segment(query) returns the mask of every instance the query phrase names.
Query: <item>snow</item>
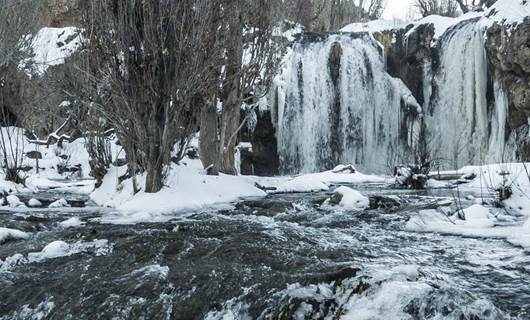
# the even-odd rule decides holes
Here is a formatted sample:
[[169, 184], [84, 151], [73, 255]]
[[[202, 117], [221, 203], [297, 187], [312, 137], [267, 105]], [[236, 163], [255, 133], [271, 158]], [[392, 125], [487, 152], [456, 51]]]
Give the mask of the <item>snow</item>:
[[49, 205], [49, 208], [59, 208], [68, 207], [70, 206], [64, 198], [62, 198], [54, 202]]
[[[347, 210], [361, 210], [365, 209], [369, 207], [369, 199], [356, 190], [354, 190], [348, 187], [342, 186], [338, 188], [333, 192], [335, 193], [342, 194], [342, 198], [339, 204], [340, 207]], [[328, 202], [329, 204], [329, 199]]]
[[465, 220], [458, 220], [459, 223], [466, 226], [476, 228], [486, 228], [493, 227], [494, 223], [489, 209], [479, 204], [476, 204], [472, 206], [463, 210]]
[[[292, 177], [288, 176], [278, 177], [230, 176], [227, 175], [208, 176], [199, 160], [185, 159], [181, 165], [172, 164], [167, 176], [166, 185], [160, 192], [152, 194], [141, 191], [134, 195], [131, 178], [118, 184], [118, 177], [126, 173], [126, 167], [111, 167], [101, 186], [91, 194], [91, 198], [97, 205], [117, 209], [106, 214], [100, 221], [107, 223], [126, 224], [133, 224], [145, 222], [163, 222], [192, 211], [224, 205], [246, 198], [264, 197], [269, 193], [285, 193], [323, 191], [328, 190], [331, 184], [341, 183], [386, 182], [384, 177], [358, 173], [336, 173], [329, 171]], [[137, 185], [142, 189], [145, 181], [145, 175], [139, 175], [137, 179]], [[262, 186], [267, 192], [260, 189]]]
[[14, 195], [8, 195], [6, 198], [6, 200], [10, 208], [11, 207], [15, 208], [18, 207], [25, 207], [25, 205], [24, 203], [20, 201], [18, 197]]
[[113, 246], [105, 239], [97, 240], [89, 242], [85, 242], [67, 243], [60, 240], [54, 241], [45, 246], [41, 251], [28, 253], [26, 257], [23, 255], [18, 253], [6, 258], [4, 261], [0, 260], [0, 272], [8, 271], [19, 265], [34, 263], [40, 263], [47, 260], [70, 256], [78, 253], [87, 252], [94, 254], [96, 256], [101, 256], [106, 255], [112, 252]]
[[29, 234], [25, 232], [19, 230], [1, 227], [0, 228], [0, 244], [10, 240], [21, 239], [27, 239], [29, 236]]
[[356, 23], [350, 24], [344, 27], [339, 31], [343, 32], [369, 32], [374, 33], [403, 28], [407, 25], [405, 22], [398, 20], [374, 20], [364, 23]]
[[[158, 193], [146, 193], [142, 191], [134, 195], [131, 178], [119, 184], [117, 178], [125, 173], [126, 167], [112, 167], [104, 180], [102, 185], [92, 193], [91, 198], [97, 205], [119, 209], [120, 213], [107, 222], [120, 223], [134, 223], [164, 220], [165, 215], [177, 212], [196, 210], [220, 204], [233, 202], [245, 197], [259, 197], [266, 196], [265, 192], [255, 187], [253, 180], [244, 177], [223, 175], [215, 176], [209, 176], [204, 173], [204, 169], [199, 160], [188, 160], [180, 165], [172, 164], [166, 180], [166, 186]], [[145, 181], [145, 175], [140, 175], [138, 179], [138, 186], [143, 188]]]
[[306, 174], [294, 177], [284, 177], [256, 178], [256, 181], [262, 186], [269, 188], [276, 188], [267, 192], [272, 193], [289, 193], [304, 192], [327, 191], [331, 184], [348, 184], [371, 183], [383, 182], [387, 181], [384, 177], [375, 175], [368, 175], [357, 172], [353, 173], [338, 173], [333, 170], [318, 173]]
[[47, 71], [50, 66], [64, 64], [67, 58], [80, 49], [82, 42], [81, 29], [75, 27], [53, 28], [46, 27], [39, 30], [32, 40], [30, 49], [34, 56], [28, 61], [22, 61], [21, 66], [30, 76], [33, 74], [42, 75]]
[[[474, 197], [476, 203], [462, 210], [463, 216], [457, 212], [448, 216], [443, 212], [435, 210], [423, 210], [412, 216], [404, 228], [410, 231], [423, 232], [433, 232], [483, 238], [501, 238], [530, 252], [530, 163], [504, 163], [479, 166], [467, 166], [459, 170], [443, 172], [444, 174], [465, 175], [472, 175], [476, 177], [468, 183], [459, 186], [460, 192], [473, 192], [475, 196], [468, 196], [472, 201]], [[509, 199], [502, 201], [502, 209], [494, 208], [482, 204], [482, 197], [498, 197], [497, 189], [501, 187], [510, 187], [513, 193]]]
[[468, 13], [455, 18], [436, 15], [427, 16], [412, 23], [413, 27], [406, 33], [406, 37], [409, 37], [419, 26], [429, 24], [433, 24], [435, 31], [434, 40], [438, 39], [450, 28], [463, 21], [475, 18], [482, 16], [482, 13], [472, 12]]
[[[33, 143], [26, 137], [24, 129], [16, 127], [2, 127], [0, 137], [3, 137], [7, 154], [6, 161], [13, 165], [16, 158], [18, 161], [18, 165], [22, 167], [31, 167], [32, 169], [27, 172], [20, 172], [21, 178], [26, 178], [26, 186], [30, 189], [37, 189], [41, 188], [48, 189], [51, 187], [58, 188], [65, 184], [54, 180], [75, 179], [90, 179], [89, 172], [90, 174], [89, 156], [85, 146], [85, 139], [81, 138], [72, 142], [64, 141], [61, 148], [55, 144], [48, 145], [37, 145]], [[39, 172], [38, 175], [35, 168], [36, 161], [25, 156], [28, 152], [37, 151], [42, 154], [42, 159], [39, 160]], [[22, 188], [13, 183], [2, 181], [0, 184], [0, 189], [6, 192], [11, 193], [9, 189], [17, 191]], [[57, 170], [58, 166], [75, 167], [79, 167], [81, 172], [58, 174]], [[80, 188], [80, 192], [87, 192], [86, 189], [93, 188], [93, 184], [89, 181], [83, 181], [85, 189]]]
[[42, 205], [42, 203], [38, 200], [34, 198], [33, 198], [28, 201], [28, 206], [31, 207], [41, 207]]
[[489, 9], [485, 11], [484, 15], [490, 19], [501, 24], [508, 25], [516, 25], [522, 23], [525, 19], [528, 20], [530, 15], [530, 2], [526, 0], [499, 0], [492, 5]]
[[60, 221], [60, 226], [64, 227], [65, 228], [70, 228], [83, 226], [86, 224], [77, 217], [73, 217], [61, 222]]
[[66, 242], [62, 241], [55, 241], [50, 243], [43, 248], [41, 252], [35, 253], [29, 253], [28, 258], [33, 261], [38, 261], [60, 257], [69, 255], [69, 251], [70, 247]]

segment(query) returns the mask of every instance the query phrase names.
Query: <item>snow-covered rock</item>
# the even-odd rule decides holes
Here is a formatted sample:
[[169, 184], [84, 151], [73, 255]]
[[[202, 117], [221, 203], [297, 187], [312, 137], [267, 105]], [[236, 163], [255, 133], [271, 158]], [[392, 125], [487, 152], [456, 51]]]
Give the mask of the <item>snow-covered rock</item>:
[[54, 202], [49, 205], [49, 208], [59, 208], [68, 207], [70, 206], [67, 201], [63, 198]]
[[16, 239], [27, 239], [29, 236], [29, 234], [25, 232], [19, 230], [7, 228], [0, 227], [0, 244], [1, 244], [6, 241]]
[[40, 75], [44, 74], [50, 66], [64, 64], [66, 59], [80, 49], [82, 42], [81, 29], [75, 27], [55, 28], [46, 27], [39, 30], [32, 40], [30, 51], [34, 56], [30, 59], [21, 63], [21, 68], [26, 70], [29, 75], [35, 74]]
[[463, 210], [465, 220], [455, 220], [459, 224], [467, 226], [465, 227], [483, 228], [487, 228], [495, 226], [492, 216], [489, 209], [481, 205], [476, 204]]
[[13, 195], [8, 195], [6, 198], [6, 200], [9, 206], [10, 207], [14, 208], [19, 207], [25, 207], [25, 204], [22, 202], [20, 200], [17, 196]]
[[36, 207], [42, 207], [42, 203], [38, 200], [34, 198], [33, 198], [28, 201], [28, 206], [31, 207], [35, 208]]
[[85, 222], [81, 221], [78, 217], [73, 217], [61, 222], [60, 221], [60, 226], [64, 227], [65, 228], [79, 227], [85, 225]]
[[67, 255], [70, 249], [70, 245], [63, 241], [54, 241], [45, 246], [40, 252], [34, 253], [29, 253], [28, 256], [29, 260], [39, 261], [41, 260], [55, 258]]
[[339, 31], [344, 32], [370, 32], [374, 33], [378, 32], [382, 32], [395, 29], [400, 29], [406, 27], [407, 23], [403, 21], [397, 20], [373, 20], [368, 22], [362, 23], [353, 23], [348, 25], [344, 27]]
[[330, 205], [331, 206], [339, 206], [344, 209], [349, 210], [362, 210], [368, 208], [370, 204], [369, 199], [361, 194], [359, 191], [350, 188], [348, 187], [342, 186], [337, 188], [331, 198], [327, 200], [324, 206]]

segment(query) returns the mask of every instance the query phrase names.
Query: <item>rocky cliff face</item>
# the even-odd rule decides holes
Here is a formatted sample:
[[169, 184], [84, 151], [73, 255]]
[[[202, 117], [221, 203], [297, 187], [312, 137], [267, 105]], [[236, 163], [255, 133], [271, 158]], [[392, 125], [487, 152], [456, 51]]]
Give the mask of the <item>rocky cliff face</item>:
[[518, 147], [517, 152], [518, 157], [523, 160], [530, 160], [530, 147], [528, 127], [530, 123], [530, 21], [528, 18], [524, 23], [518, 25], [512, 29], [496, 24], [489, 28], [487, 32], [486, 48], [491, 65], [494, 72], [494, 77], [502, 83], [508, 97], [509, 107], [509, 113], [507, 121], [507, 130], [515, 132]]

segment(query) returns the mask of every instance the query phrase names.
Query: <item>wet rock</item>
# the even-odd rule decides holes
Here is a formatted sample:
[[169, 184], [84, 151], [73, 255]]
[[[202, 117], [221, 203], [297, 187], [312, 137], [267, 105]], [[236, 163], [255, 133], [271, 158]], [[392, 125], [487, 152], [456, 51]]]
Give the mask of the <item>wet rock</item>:
[[37, 151], [30, 151], [26, 153], [26, 157], [30, 159], [41, 159], [43, 158], [41, 152]]
[[281, 201], [277, 200], [273, 201], [266, 199], [261, 200], [249, 200], [241, 202], [236, 205], [236, 209], [253, 208], [258, 209], [252, 213], [256, 215], [267, 216], [274, 216], [280, 213], [284, 213], [290, 210], [294, 209], [293, 204], [287, 201]]
[[344, 280], [349, 278], [353, 278], [357, 275], [360, 270], [359, 268], [352, 267], [348, 267], [339, 270], [327, 273], [322, 274], [312, 278], [310, 278], [310, 283], [328, 283], [335, 282], [335, 284], [340, 284]]
[[343, 194], [338, 192], [336, 192], [330, 197], [329, 201], [329, 205], [330, 204], [335, 206], [340, 204], [343, 198]]
[[400, 207], [401, 203], [399, 202], [399, 198], [392, 196], [373, 195], [375, 196], [369, 196], [370, 202], [370, 209], [387, 209], [391, 208]]

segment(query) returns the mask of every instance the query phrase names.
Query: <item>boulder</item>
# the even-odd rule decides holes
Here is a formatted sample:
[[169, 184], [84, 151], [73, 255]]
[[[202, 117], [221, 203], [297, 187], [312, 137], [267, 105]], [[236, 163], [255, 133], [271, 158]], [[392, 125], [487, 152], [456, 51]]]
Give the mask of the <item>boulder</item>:
[[17, 196], [13, 195], [8, 195], [6, 198], [7, 204], [10, 205], [8, 206], [13, 208], [20, 207], [25, 207], [25, 204], [22, 202], [20, 200]]
[[401, 203], [399, 202], [399, 198], [392, 196], [374, 195], [376, 196], [370, 196], [369, 201], [370, 199], [370, 209], [387, 209], [391, 208], [400, 207]]
[[344, 209], [349, 210], [363, 210], [369, 207], [370, 202], [368, 198], [364, 196], [359, 192], [350, 188], [342, 186], [337, 188], [333, 194], [330, 199], [325, 202], [324, 205], [338, 206]]
[[399, 186], [414, 189], [424, 189], [429, 177], [430, 166], [428, 162], [427, 164], [421, 165], [416, 165], [416, 164], [404, 166], [399, 166], [394, 169], [394, 176], [396, 180], [396, 184]]
[[38, 207], [42, 207], [43, 204], [38, 200], [34, 198], [33, 198], [28, 201], [28, 206], [33, 208]]
[[41, 159], [43, 158], [41, 152], [37, 151], [30, 151], [26, 153], [26, 157], [30, 159]]

